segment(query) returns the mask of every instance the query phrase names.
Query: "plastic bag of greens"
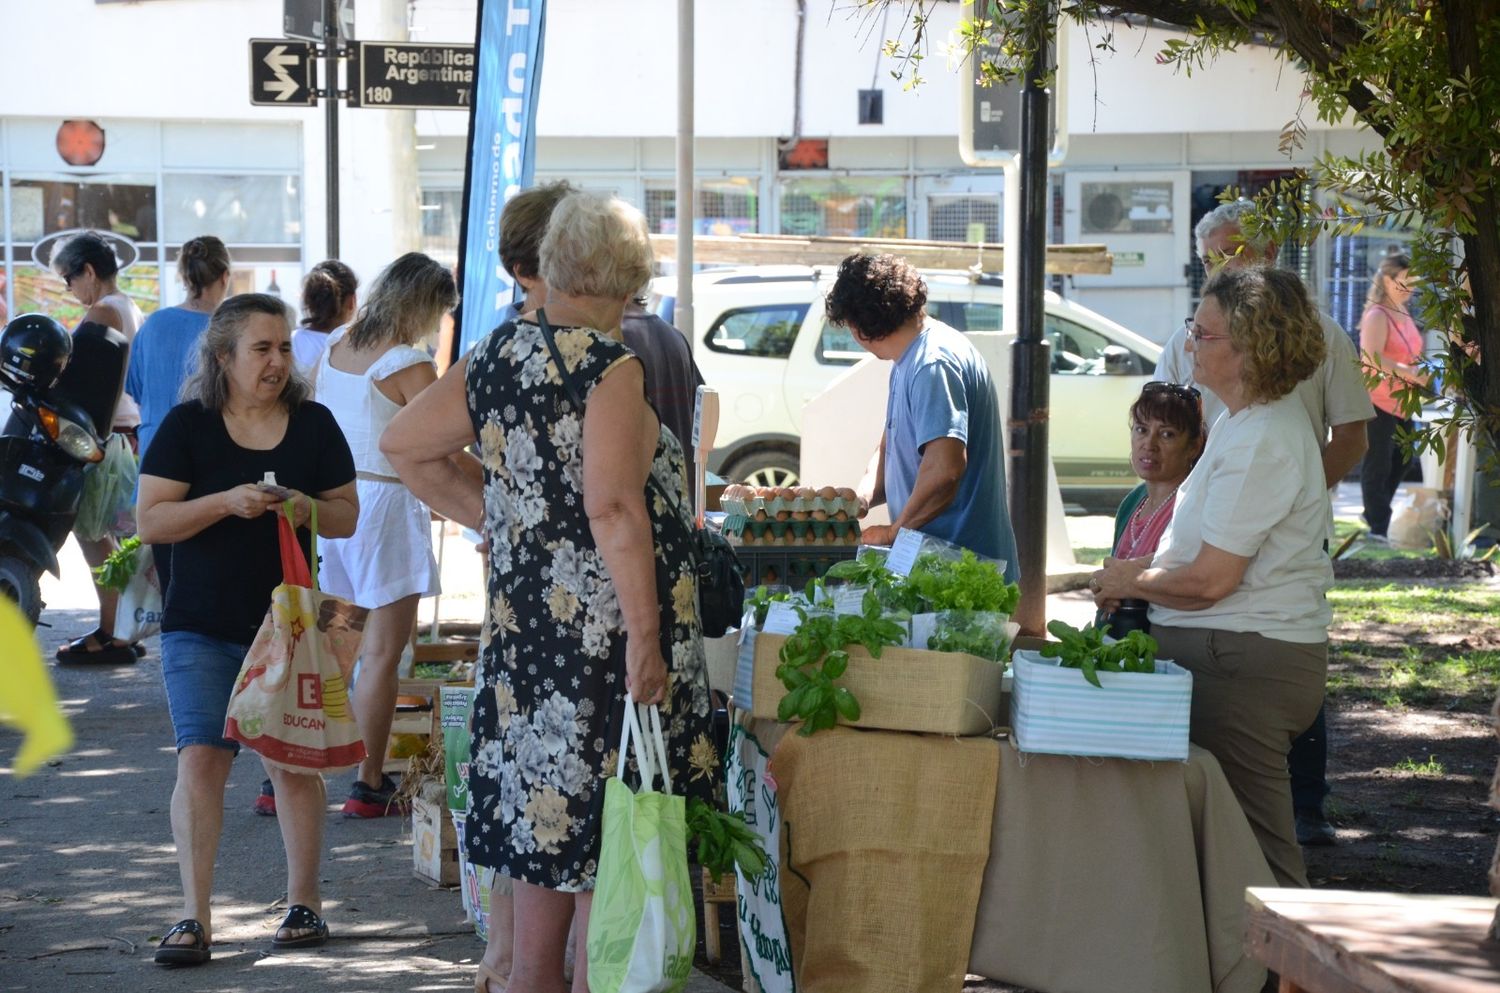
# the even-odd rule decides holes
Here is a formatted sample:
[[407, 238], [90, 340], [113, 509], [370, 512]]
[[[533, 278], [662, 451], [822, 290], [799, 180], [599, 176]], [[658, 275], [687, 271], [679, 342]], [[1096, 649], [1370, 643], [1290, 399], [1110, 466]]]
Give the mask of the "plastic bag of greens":
[[1019, 630], [1019, 625], [1010, 621], [1008, 614], [982, 611], [949, 610], [915, 615], [912, 619], [912, 646], [934, 651], [959, 652], [998, 662], [1009, 658], [1011, 644]]
[[103, 460], [87, 469], [74, 530], [82, 538], [93, 541], [102, 540], [106, 535], [126, 536], [134, 533], [134, 501], [138, 472], [135, 458], [124, 435], [114, 434], [106, 441]]

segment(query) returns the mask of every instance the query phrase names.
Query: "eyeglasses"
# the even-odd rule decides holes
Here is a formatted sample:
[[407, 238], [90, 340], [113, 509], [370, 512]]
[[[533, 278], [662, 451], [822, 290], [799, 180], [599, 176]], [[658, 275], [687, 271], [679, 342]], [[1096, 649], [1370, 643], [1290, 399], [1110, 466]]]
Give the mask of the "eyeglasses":
[[1193, 387], [1180, 384], [1156, 381], [1145, 383], [1141, 392], [1143, 397], [1155, 394], [1163, 394], [1197, 403], [1201, 402], [1201, 392]]
[[1185, 320], [1184, 329], [1188, 337], [1196, 344], [1206, 341], [1230, 339], [1231, 335], [1224, 334], [1214, 334], [1204, 333], [1191, 317]]

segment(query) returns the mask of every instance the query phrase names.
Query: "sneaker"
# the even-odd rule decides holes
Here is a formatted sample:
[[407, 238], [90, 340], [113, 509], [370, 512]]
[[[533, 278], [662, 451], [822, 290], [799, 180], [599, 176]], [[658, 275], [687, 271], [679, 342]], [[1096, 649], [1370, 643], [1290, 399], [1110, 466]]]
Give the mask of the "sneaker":
[[267, 779], [261, 784], [260, 791], [253, 804], [252, 811], [258, 815], [275, 817], [277, 814], [274, 790], [271, 780]]
[[1382, 546], [1390, 546], [1388, 535], [1371, 532], [1365, 536], [1365, 540], [1372, 544]]
[[383, 775], [379, 788], [374, 788], [359, 780], [354, 783], [342, 809], [343, 815], [347, 818], [377, 818], [387, 816], [405, 816], [408, 811], [408, 804], [403, 801], [398, 801], [395, 796], [397, 787], [390, 775]]
[[1320, 808], [1297, 808], [1295, 812], [1295, 828], [1299, 845], [1307, 847], [1333, 847], [1337, 842], [1335, 830]]

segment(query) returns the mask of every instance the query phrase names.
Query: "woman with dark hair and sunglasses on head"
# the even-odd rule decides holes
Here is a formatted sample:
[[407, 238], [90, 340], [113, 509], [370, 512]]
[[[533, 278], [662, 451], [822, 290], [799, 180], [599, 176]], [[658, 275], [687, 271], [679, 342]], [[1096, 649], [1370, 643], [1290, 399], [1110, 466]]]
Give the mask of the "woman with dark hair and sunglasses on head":
[[1129, 411], [1131, 431], [1131, 464], [1142, 483], [1130, 492], [1117, 509], [1113, 548], [1114, 558], [1130, 559], [1154, 555], [1158, 544], [1172, 518], [1177, 492], [1204, 450], [1207, 433], [1202, 417], [1201, 396], [1197, 388], [1149, 381]]
[[1199, 460], [1177, 493], [1173, 520], [1152, 558], [1108, 558], [1091, 583], [1098, 606], [1109, 610], [1124, 599], [1145, 600], [1160, 654], [1194, 673], [1189, 737], [1217, 757], [1279, 885], [1305, 887], [1309, 884], [1295, 831], [1287, 753], [1293, 739], [1313, 723], [1324, 698], [1330, 611], [1324, 595], [1333, 582], [1326, 547], [1327, 500], [1321, 449], [1294, 387], [1322, 364], [1326, 347], [1317, 314], [1296, 274], [1263, 266], [1223, 270], [1207, 282], [1187, 341], [1195, 379], [1226, 403]]

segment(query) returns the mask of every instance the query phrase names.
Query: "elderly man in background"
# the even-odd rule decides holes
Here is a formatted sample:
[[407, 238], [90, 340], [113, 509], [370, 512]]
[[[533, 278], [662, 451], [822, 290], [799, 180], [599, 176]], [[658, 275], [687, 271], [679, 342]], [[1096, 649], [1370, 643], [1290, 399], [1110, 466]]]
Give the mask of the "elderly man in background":
[[[1327, 354], [1317, 372], [1298, 384], [1294, 392], [1304, 406], [1320, 446], [1326, 485], [1331, 491], [1363, 457], [1368, 447], [1367, 423], [1375, 417], [1352, 340], [1331, 316], [1319, 311]], [[1326, 778], [1327, 749], [1325, 712], [1321, 708], [1311, 727], [1294, 741], [1289, 757], [1298, 839], [1301, 844], [1323, 846], [1335, 844], [1335, 834], [1322, 809], [1329, 790]], [[1275, 264], [1278, 246], [1266, 237], [1246, 238], [1240, 222], [1257, 208], [1251, 201], [1238, 200], [1221, 205], [1201, 218], [1194, 231], [1198, 254], [1209, 272], [1258, 264]], [[1192, 356], [1186, 351], [1187, 329], [1179, 327], [1165, 344], [1155, 379], [1198, 387], [1202, 393], [1205, 423], [1211, 427], [1226, 407], [1212, 391], [1193, 379]]]

